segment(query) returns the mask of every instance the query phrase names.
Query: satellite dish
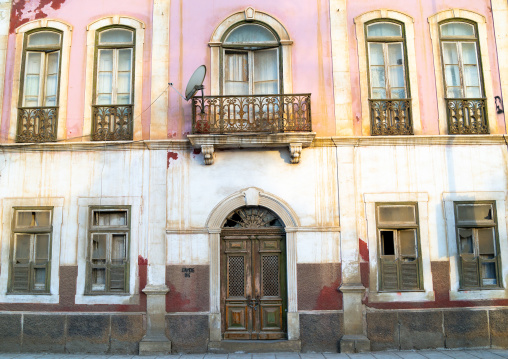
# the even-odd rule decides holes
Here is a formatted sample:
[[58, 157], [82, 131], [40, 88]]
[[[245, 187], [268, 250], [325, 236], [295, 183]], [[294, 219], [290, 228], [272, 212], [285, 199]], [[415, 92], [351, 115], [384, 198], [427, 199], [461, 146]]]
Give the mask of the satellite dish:
[[187, 101], [191, 99], [197, 92], [199, 90], [203, 90], [203, 87], [204, 88], [202, 84], [204, 80], [206, 73], [206, 69], [205, 65], [201, 65], [195, 70], [188, 83], [185, 92], [185, 98]]

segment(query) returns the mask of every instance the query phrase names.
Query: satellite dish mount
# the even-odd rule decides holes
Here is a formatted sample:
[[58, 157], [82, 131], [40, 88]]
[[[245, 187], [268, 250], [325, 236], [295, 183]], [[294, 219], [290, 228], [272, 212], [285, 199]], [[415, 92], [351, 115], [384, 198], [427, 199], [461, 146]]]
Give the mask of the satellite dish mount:
[[173, 87], [173, 83], [169, 83], [169, 87], [170, 86], [177, 91], [182, 98], [188, 101], [199, 91], [201, 91], [201, 113], [203, 114], [205, 113], [204, 108], [204, 92], [203, 94], [204, 87], [203, 82], [206, 75], [206, 69], [205, 65], [201, 65], [195, 70], [188, 83], [185, 92], [185, 96], [182, 95], [177, 89]]

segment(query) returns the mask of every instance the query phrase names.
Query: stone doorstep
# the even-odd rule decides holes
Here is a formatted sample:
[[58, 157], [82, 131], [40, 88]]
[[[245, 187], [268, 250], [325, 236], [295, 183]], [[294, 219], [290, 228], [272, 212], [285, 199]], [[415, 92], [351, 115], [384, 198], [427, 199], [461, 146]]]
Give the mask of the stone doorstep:
[[221, 341], [211, 341], [208, 345], [208, 352], [222, 354], [243, 352], [244, 353], [264, 353], [297, 352], [301, 351], [301, 340], [223, 340]]

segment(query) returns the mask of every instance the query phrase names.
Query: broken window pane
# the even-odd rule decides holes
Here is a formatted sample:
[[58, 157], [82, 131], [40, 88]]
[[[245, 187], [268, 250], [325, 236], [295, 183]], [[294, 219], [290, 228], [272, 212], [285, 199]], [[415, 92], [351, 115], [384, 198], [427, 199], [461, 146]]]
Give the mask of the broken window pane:
[[36, 263], [41, 263], [46, 262], [49, 258], [49, 235], [47, 234], [36, 235], [35, 254], [35, 259]]
[[100, 263], [106, 263], [106, 257], [107, 235], [105, 234], [93, 234], [92, 239], [92, 262], [97, 264]]
[[122, 234], [122, 235], [118, 234], [114, 234], [112, 239], [112, 243], [111, 260], [113, 264], [122, 264], [125, 258], [125, 244], [126, 236]]
[[43, 290], [45, 289], [46, 279], [46, 269], [44, 268], [35, 268], [34, 285], [34, 289], [39, 290]]
[[30, 240], [31, 236], [28, 234], [18, 234], [16, 235], [15, 254], [15, 263], [21, 264], [22, 263], [28, 263], [30, 259]]
[[470, 229], [461, 229], [463, 228], [459, 229], [459, 239], [460, 253], [463, 254], [474, 254], [473, 237], [473, 231]]
[[123, 226], [127, 224], [126, 216], [127, 216], [126, 211], [105, 212], [95, 211], [94, 214], [94, 226]]
[[497, 279], [495, 263], [493, 262], [489, 262], [485, 263], [482, 263], [482, 284], [485, 285], [497, 285]]
[[487, 220], [493, 220], [493, 208], [491, 204], [461, 204], [457, 206], [458, 221], [476, 222], [479, 222]]
[[105, 290], [106, 278], [106, 270], [103, 268], [93, 268], [92, 271], [92, 290], [97, 291], [103, 291]]
[[394, 235], [393, 231], [380, 231], [381, 240], [382, 248], [382, 255], [395, 255]]

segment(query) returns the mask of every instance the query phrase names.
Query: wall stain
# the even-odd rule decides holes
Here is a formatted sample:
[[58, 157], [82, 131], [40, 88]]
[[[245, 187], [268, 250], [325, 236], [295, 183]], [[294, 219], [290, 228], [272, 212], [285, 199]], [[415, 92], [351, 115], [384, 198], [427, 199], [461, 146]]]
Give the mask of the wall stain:
[[340, 285], [340, 278], [333, 282], [330, 286], [325, 286], [322, 288], [316, 301], [316, 306], [315, 304], [314, 310], [334, 310], [342, 308], [342, 297], [337, 289]]
[[148, 259], [143, 257], [140, 254], [138, 257], [138, 265], [146, 265], [144, 266], [148, 265]]
[[[49, 5], [52, 9], [56, 10], [60, 9], [61, 5], [67, 0], [13, 0], [11, 15], [10, 28], [9, 33], [11, 34], [15, 33], [16, 28], [32, 20], [45, 18], [49, 15], [42, 10]], [[40, 3], [36, 6], [38, 7], [34, 7], [37, 2], [38, 1]]]

